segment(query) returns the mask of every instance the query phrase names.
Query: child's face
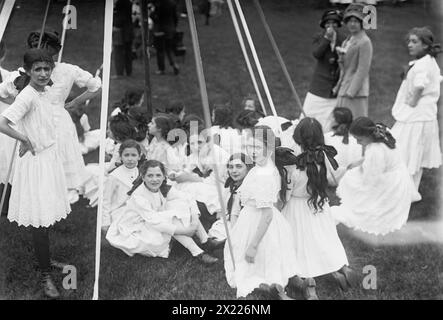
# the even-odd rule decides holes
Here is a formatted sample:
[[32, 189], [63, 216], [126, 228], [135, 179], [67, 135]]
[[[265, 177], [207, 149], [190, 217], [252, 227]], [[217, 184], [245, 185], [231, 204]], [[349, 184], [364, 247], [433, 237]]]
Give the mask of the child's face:
[[245, 110], [256, 111], [256, 109], [255, 105], [254, 100], [250, 99], [251, 100], [247, 100], [246, 99], [244, 108]]
[[140, 155], [137, 149], [132, 147], [130, 148], [125, 148], [122, 153], [121, 155], [121, 159], [123, 164], [126, 168], [131, 169], [135, 168], [138, 164], [138, 162], [140, 159]]
[[236, 182], [243, 180], [248, 172], [246, 164], [245, 164], [239, 159], [235, 159], [229, 162], [227, 167], [229, 176]]
[[143, 179], [143, 180], [147, 188], [152, 192], [158, 192], [159, 189], [165, 179], [165, 177], [162, 172], [160, 168], [161, 167], [149, 167]]
[[372, 143], [372, 139], [370, 137], [362, 136], [352, 135], [356, 140], [358, 144], [363, 145], [361, 146], [365, 147], [371, 143]]
[[428, 46], [423, 43], [416, 35], [412, 34], [413, 35], [410, 35], [407, 41], [407, 45], [409, 53], [412, 57], [417, 57], [423, 55], [423, 53], [427, 51]]
[[52, 73], [52, 69], [49, 63], [45, 62], [37, 62], [32, 65], [32, 66], [31, 70], [27, 71], [27, 72], [30, 77], [30, 83], [34, 88], [42, 90], [49, 83], [51, 74]]
[[148, 125], [148, 130], [149, 134], [154, 135], [155, 135], [161, 132], [157, 127], [156, 122], [155, 124], [155, 119], [154, 117]]
[[248, 154], [254, 162], [260, 165], [261, 165], [267, 162], [266, 161], [268, 157], [267, 149], [264, 143], [259, 139], [255, 139], [252, 137], [250, 137], [247, 142], [246, 149]]

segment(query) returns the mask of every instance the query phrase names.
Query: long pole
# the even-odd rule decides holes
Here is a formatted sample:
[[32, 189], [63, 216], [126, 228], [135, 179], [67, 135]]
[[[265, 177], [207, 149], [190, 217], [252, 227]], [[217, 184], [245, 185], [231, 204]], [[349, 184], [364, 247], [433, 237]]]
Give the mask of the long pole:
[[67, 0], [65, 15], [63, 22], [63, 27], [61, 41], [61, 48], [59, 52], [58, 59], [58, 63], [60, 63], [62, 58], [63, 53], [64, 45], [66, 34], [68, 18], [68, 14], [70, 6], [71, 0]]
[[105, 160], [106, 132], [107, 120], [108, 110], [109, 92], [110, 74], [111, 62], [112, 40], [113, 10], [113, 0], [106, 0], [105, 5], [104, 37], [103, 48], [103, 75], [102, 98], [100, 124], [100, 138], [99, 161], [99, 170], [100, 168], [99, 183], [98, 205], [97, 214], [96, 237], [95, 270], [95, 278], [93, 296], [93, 300], [98, 300], [99, 292], [100, 255], [101, 253], [101, 232], [103, 209], [104, 174], [105, 170]]
[[0, 42], [2, 39], [5, 31], [15, 3], [15, 0], [5, 0], [3, 4], [2, 10], [0, 14]]
[[[209, 103], [205, 79], [204, 76], [203, 68], [200, 50], [195, 19], [192, 4], [192, 0], [186, 0], [186, 5], [192, 40], [198, 78], [205, 121], [207, 130], [210, 131], [211, 125], [211, 119], [209, 107]], [[227, 224], [225, 203], [222, 195], [221, 184], [220, 186], [218, 167], [217, 165], [220, 159], [216, 159], [214, 148], [214, 143], [211, 135], [209, 140], [214, 166], [214, 172], [216, 179], [216, 184], [218, 195], [222, 210], [221, 214], [226, 231], [228, 244], [234, 269], [235, 269], [235, 263], [229, 229]]]
[[42, 41], [45, 29], [45, 25], [46, 25], [47, 18], [49, 11], [51, 0], [48, 0], [45, 12], [44, 18], [41, 29], [38, 45], [38, 48], [40, 48]]
[[236, 32], [241, 49], [245, 60], [246, 65], [248, 69], [253, 85], [257, 95], [264, 114], [267, 115], [266, 109], [263, 101], [259, 87], [257, 83], [255, 75], [246, 49], [244, 41], [238, 22], [232, 3], [232, 0], [227, 0], [228, 7], [233, 21], [234, 28]]
[[305, 118], [306, 116], [304, 110], [299, 97], [296, 91], [285, 63], [282, 57], [272, 33], [270, 28], [266, 20], [264, 13], [258, 0], [253, 0], [260, 17], [263, 24], [268, 37], [282, 69], [284, 73], [286, 79], [289, 85], [294, 98], [298, 107], [301, 111]]
[[147, 0], [141, 0], [141, 16], [142, 22], [141, 20], [142, 42], [143, 53], [144, 75], [144, 84], [145, 82], [144, 90], [144, 94], [147, 105], [148, 117], [151, 118], [153, 114], [152, 99], [151, 94], [150, 71], [150, 63], [148, 43], [149, 43], [148, 39], [149, 31], [149, 18], [147, 12]]

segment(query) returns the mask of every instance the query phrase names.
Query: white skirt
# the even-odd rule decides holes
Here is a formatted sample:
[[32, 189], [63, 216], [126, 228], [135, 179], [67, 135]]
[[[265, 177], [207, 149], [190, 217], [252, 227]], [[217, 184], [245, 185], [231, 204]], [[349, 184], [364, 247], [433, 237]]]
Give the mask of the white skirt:
[[84, 133], [84, 141], [80, 142], [80, 146], [82, 154], [84, 155], [98, 148], [100, 144], [100, 129], [95, 129], [97, 130], [92, 130]]
[[232, 230], [231, 236], [235, 263], [235, 271], [234, 271], [228, 244], [225, 244], [224, 253], [224, 263], [228, 284], [232, 287], [237, 289], [237, 297], [245, 297], [261, 284], [266, 284], [271, 285], [275, 283], [285, 287], [289, 279], [297, 274], [296, 270], [297, 266], [293, 244], [293, 238], [291, 229], [289, 223], [277, 209], [273, 208], [273, 218], [257, 249], [254, 263], [248, 263], [245, 258], [245, 253], [255, 236], [260, 220], [261, 214], [261, 210], [250, 206], [245, 206], [242, 210], [238, 219]]
[[16, 222], [20, 225], [38, 227], [47, 227], [62, 219], [67, 217], [71, 210], [68, 198], [66, 183], [60, 157], [55, 145], [33, 156], [29, 151], [21, 158], [17, 158], [9, 204], [8, 219], [12, 222]]
[[[215, 238], [218, 241], [222, 241], [226, 240], [227, 236], [225, 226], [223, 221], [221, 217], [219, 220], [215, 221], [211, 227], [208, 232], [208, 236], [211, 238]], [[232, 229], [230, 221], [228, 221], [228, 226], [230, 233]]]
[[408, 218], [411, 202], [416, 200], [419, 196], [415, 189], [413, 182], [403, 163], [399, 168], [383, 174], [376, 183], [371, 186], [367, 185], [362, 179], [362, 175], [359, 167], [349, 170], [341, 180], [337, 189], [337, 194], [341, 199], [341, 205], [331, 207], [331, 211], [335, 219], [349, 227], [369, 233], [377, 235], [384, 235], [399, 229], [406, 223]]
[[321, 97], [308, 92], [305, 99], [304, 103], [303, 108], [307, 116], [314, 118], [319, 121], [323, 128], [323, 132], [327, 132], [331, 130], [331, 128], [333, 121], [333, 117], [332, 112], [337, 105], [337, 99], [335, 98], [330, 99]]
[[289, 223], [293, 232], [295, 248], [297, 268], [301, 277], [306, 278], [316, 277], [337, 271], [345, 265], [348, 265], [348, 260], [343, 246], [337, 233], [335, 221], [330, 212], [330, 208], [328, 204], [323, 205], [323, 212], [314, 213], [307, 203], [308, 198], [301, 198], [291, 197], [282, 212]]
[[57, 114], [57, 124], [56, 128], [57, 134], [57, 143], [62, 161], [63, 169], [64, 169], [67, 188], [72, 189], [78, 189], [84, 182], [87, 178], [84, 161], [75, 127], [69, 114], [64, 108], [59, 108]]
[[390, 131], [396, 140], [396, 147], [400, 152], [408, 168], [410, 174], [413, 175], [418, 172], [421, 168], [438, 168], [442, 163], [442, 155], [440, 145], [438, 121], [434, 120], [435, 121], [417, 122], [412, 122], [408, 123], [404, 122], [396, 122]]
[[[9, 176], [9, 181], [6, 181], [9, 169], [10, 164], [13, 157], [13, 153], [16, 140], [9, 137], [3, 134], [0, 134], [0, 183], [4, 184], [7, 182], [11, 183], [13, 175], [16, 159], [14, 159], [14, 163], [12, 164], [12, 168], [10, 178]], [[16, 157], [19, 149], [19, 144], [17, 141]]]

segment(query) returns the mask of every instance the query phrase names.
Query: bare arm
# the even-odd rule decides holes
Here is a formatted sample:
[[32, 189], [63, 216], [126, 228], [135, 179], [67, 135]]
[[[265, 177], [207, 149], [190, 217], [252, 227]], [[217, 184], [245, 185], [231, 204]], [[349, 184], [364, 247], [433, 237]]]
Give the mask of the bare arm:
[[10, 124], [11, 123], [8, 119], [1, 115], [0, 116], [0, 133], [6, 134], [7, 135], [12, 138], [20, 141], [21, 143], [19, 154], [21, 158], [27, 151], [29, 151], [34, 155], [35, 153], [31, 143], [27, 137], [22, 134], [11, 127]]
[[98, 90], [94, 92], [86, 91], [81, 94], [71, 101], [65, 105], [65, 108], [73, 108], [77, 106], [82, 105], [88, 100], [91, 100], [101, 92], [101, 89]]

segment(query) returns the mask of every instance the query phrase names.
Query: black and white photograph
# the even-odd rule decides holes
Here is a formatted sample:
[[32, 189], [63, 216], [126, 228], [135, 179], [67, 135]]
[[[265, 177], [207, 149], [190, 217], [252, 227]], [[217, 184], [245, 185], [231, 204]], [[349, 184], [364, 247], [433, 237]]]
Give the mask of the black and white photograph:
[[[443, 1], [435, 0], [0, 0], [0, 300], [212, 300], [221, 309], [230, 302], [253, 301], [247, 314], [270, 315], [270, 300], [443, 300], [443, 251], [441, 90], [443, 79]], [[209, 317], [218, 310], [177, 305], [168, 308], [169, 315]]]

